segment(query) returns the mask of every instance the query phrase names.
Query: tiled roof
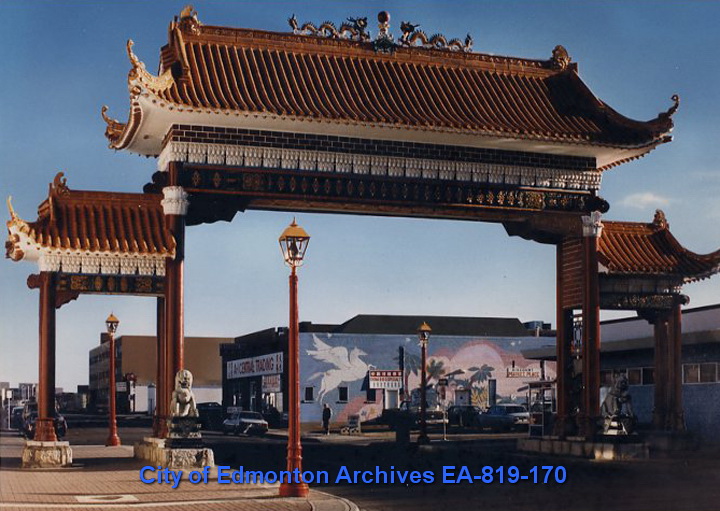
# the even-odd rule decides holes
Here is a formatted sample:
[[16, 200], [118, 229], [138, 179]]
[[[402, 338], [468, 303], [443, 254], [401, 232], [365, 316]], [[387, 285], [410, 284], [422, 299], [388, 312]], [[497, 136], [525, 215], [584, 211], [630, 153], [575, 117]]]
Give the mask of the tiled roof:
[[671, 233], [663, 212], [658, 210], [652, 223], [603, 221], [603, 230], [599, 242], [599, 262], [607, 269], [609, 274], [654, 275], [680, 277], [686, 282], [707, 278], [720, 271], [720, 250], [706, 255], [699, 255], [684, 248]]
[[[150, 75], [139, 60], [129, 51], [133, 67], [131, 78], [138, 78], [159, 102], [202, 113], [237, 112], [312, 120], [325, 120], [430, 130], [455, 130], [481, 135], [634, 148], [656, 145], [665, 140], [673, 125], [671, 117], [678, 104], [649, 122], [634, 121], [619, 114], [595, 97], [578, 76], [577, 68], [564, 53], [565, 59], [534, 60], [493, 56], [485, 54], [414, 47], [398, 47], [390, 54], [375, 52], [373, 42], [201, 25], [194, 17], [170, 24], [169, 44], [161, 49], [160, 77]], [[129, 144], [138, 121], [135, 107], [127, 126], [108, 118], [109, 127], [106, 134], [113, 148], [122, 149]]]
[[[109, 253], [135, 255], [166, 255], [174, 258], [175, 240], [165, 227], [160, 195], [86, 191], [76, 191], [68, 189], [60, 172], [51, 186], [48, 198], [38, 207], [38, 219], [33, 222], [27, 222], [19, 218], [11, 208], [11, 220], [7, 222], [8, 228], [24, 234], [39, 247], [87, 253]], [[17, 260], [22, 258], [23, 246], [13, 246], [13, 241], [9, 240], [6, 246], [10, 258]]]

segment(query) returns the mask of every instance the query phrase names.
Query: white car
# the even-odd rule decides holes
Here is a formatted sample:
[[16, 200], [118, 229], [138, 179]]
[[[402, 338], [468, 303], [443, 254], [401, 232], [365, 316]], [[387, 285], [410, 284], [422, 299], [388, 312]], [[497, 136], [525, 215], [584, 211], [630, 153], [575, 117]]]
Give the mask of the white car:
[[263, 418], [261, 414], [257, 412], [247, 411], [243, 411], [234, 414], [223, 422], [223, 434], [233, 433], [237, 435], [241, 433], [249, 435], [264, 435], [268, 430], [268, 423]]
[[482, 413], [477, 416], [477, 426], [481, 429], [490, 429], [494, 431], [508, 431], [527, 428], [529, 424], [529, 413], [523, 405], [509, 404], [499, 404], [490, 407], [487, 412]]

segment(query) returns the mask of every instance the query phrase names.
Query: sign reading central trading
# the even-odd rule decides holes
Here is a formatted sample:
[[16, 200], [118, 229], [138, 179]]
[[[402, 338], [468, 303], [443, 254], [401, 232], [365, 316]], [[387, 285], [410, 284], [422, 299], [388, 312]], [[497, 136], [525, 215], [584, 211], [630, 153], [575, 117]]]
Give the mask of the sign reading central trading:
[[402, 388], [402, 371], [398, 370], [371, 370], [369, 373], [369, 389], [398, 389]]
[[283, 352], [275, 353], [249, 358], [235, 360], [227, 362], [227, 379], [231, 379], [247, 377], [283, 373]]

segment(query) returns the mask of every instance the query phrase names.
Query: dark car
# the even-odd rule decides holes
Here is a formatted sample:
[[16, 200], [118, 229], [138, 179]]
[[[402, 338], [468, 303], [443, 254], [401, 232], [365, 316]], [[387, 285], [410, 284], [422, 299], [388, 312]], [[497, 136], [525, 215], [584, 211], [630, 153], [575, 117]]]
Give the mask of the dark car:
[[447, 410], [448, 425], [453, 426], [464, 427], [475, 426], [477, 422], [477, 416], [483, 412], [479, 407], [470, 405], [455, 405], [449, 407]]
[[263, 418], [261, 414], [257, 412], [247, 411], [243, 411], [234, 414], [223, 422], [223, 434], [233, 433], [237, 435], [241, 433], [249, 435], [264, 435], [268, 430], [268, 423]]
[[23, 417], [23, 412], [24, 408], [21, 406], [17, 406], [12, 408], [11, 413], [10, 424], [10, 428], [15, 430], [22, 431], [24, 422]]
[[504, 432], [528, 427], [529, 421], [529, 414], [524, 406], [512, 404], [499, 404], [490, 407], [487, 411], [477, 416], [477, 427], [480, 429], [489, 429], [493, 431]]
[[[409, 401], [403, 401], [397, 409], [384, 409], [381, 416], [381, 422], [388, 425], [391, 430], [395, 429], [400, 425], [404, 423], [409, 424], [411, 428], [416, 429], [420, 423], [420, 408], [417, 406], [412, 406]], [[426, 424], [429, 428], [436, 427], [442, 427], [443, 423], [447, 421], [442, 410], [432, 409], [428, 407], [425, 414]]]
[[203, 430], [210, 431], [219, 431], [223, 429], [224, 410], [221, 404], [216, 402], [204, 402], [196, 404], [201, 424]]
[[[26, 416], [21, 433], [29, 440], [34, 439], [36, 427], [36, 423], [38, 415], [37, 412], [30, 412], [30, 414]], [[58, 413], [56, 413], [54, 419], [54, 424], [56, 436], [59, 440], [65, 437], [67, 430], [67, 423], [64, 417]]]

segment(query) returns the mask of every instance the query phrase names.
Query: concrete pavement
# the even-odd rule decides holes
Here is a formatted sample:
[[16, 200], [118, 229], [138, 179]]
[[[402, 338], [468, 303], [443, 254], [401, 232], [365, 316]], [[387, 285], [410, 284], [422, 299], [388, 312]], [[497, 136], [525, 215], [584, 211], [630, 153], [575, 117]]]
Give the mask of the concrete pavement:
[[128, 509], [147, 508], [156, 511], [187, 509], [199, 506], [216, 511], [234, 510], [263, 511], [356, 511], [357, 507], [352, 502], [312, 489], [308, 499], [279, 498], [277, 484], [220, 484], [211, 476], [207, 484], [191, 484], [185, 477], [175, 490], [166, 484], [146, 484], [140, 481], [139, 470], [146, 464], [132, 458], [132, 446], [108, 447], [93, 445], [72, 445], [74, 461], [72, 468], [47, 470], [20, 470], [20, 457], [24, 441], [18, 437], [5, 434], [0, 439], [0, 510], [53, 510]]

